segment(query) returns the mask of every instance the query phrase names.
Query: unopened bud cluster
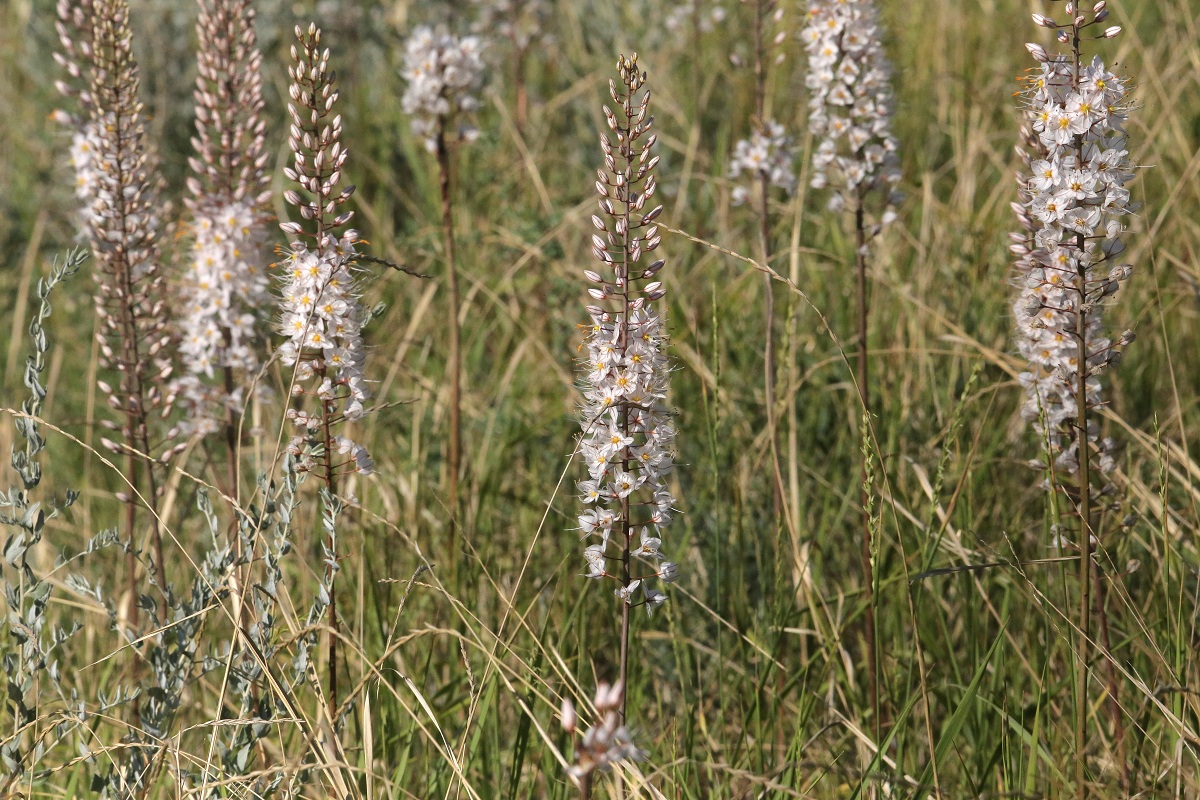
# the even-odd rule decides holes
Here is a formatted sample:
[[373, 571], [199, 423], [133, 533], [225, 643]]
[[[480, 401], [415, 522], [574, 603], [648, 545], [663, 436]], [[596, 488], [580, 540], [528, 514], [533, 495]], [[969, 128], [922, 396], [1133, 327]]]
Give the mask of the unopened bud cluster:
[[895, 188], [901, 178], [897, 142], [891, 130], [892, 91], [890, 81], [890, 67], [882, 47], [878, 13], [873, 0], [809, 0], [807, 24], [800, 35], [808, 53], [809, 70], [805, 81], [810, 93], [809, 127], [819, 144], [813, 154], [813, 188], [832, 187], [830, 206], [834, 211], [858, 206], [869, 191], [878, 190], [885, 194], [887, 206], [884, 222], [892, 217], [891, 208], [903, 198]]
[[[317, 396], [323, 413], [314, 414], [292, 407], [287, 414], [298, 430], [289, 449], [302, 466], [310, 466], [307, 447], [326, 424], [362, 418], [368, 393], [362, 373], [365, 354], [361, 331], [367, 312], [362, 308], [355, 264], [358, 233], [351, 229], [338, 232], [352, 218], [352, 211], [339, 211], [353, 193], [353, 187], [337, 190], [348, 153], [341, 144], [342, 119], [333, 113], [338, 96], [334, 73], [329, 68], [329, 50], [320, 48], [320, 30], [312, 24], [306, 31], [296, 27], [297, 46], [293, 44], [289, 111], [292, 121], [289, 138], [294, 164], [284, 174], [301, 189], [285, 191], [286, 202], [297, 208], [304, 223], [286, 222], [280, 226], [292, 238], [289, 256], [281, 266], [281, 330], [286, 340], [279, 350], [282, 363], [295, 366], [292, 394]], [[330, 441], [346, 460], [337, 467], [349, 467], [367, 475], [374, 464], [365, 447], [341, 436]], [[326, 452], [322, 457], [331, 465], [335, 454]]]
[[661, 238], [655, 221], [663, 206], [646, 207], [655, 192], [652, 117], [648, 115], [650, 92], [637, 96], [646, 81], [635, 56], [618, 61], [621, 86], [610, 80], [610, 92], [617, 109], [603, 108], [612, 136], [601, 134], [604, 162], [596, 183], [602, 215], [593, 216], [592, 250], [603, 271], [585, 270], [594, 304], [586, 307], [592, 323], [587, 334], [581, 452], [590, 474], [578, 487], [586, 510], [578, 517], [586, 545], [587, 577], [617, 579], [616, 595], [629, 605], [645, 605], [648, 613], [667, 599], [654, 585], [656, 579], [669, 582], [679, 574], [676, 564], [662, 560], [660, 534], [671, 523], [674, 501], [665, 480], [673, 465], [671, 450], [675, 434], [665, 402], [670, 374], [663, 350], [667, 335], [658, 302], [666, 294], [658, 275], [664, 260], [642, 261], [658, 248]]
[[56, 87], [66, 98], [74, 98], [78, 103], [80, 113], [76, 114], [63, 110], [57, 110], [52, 117], [71, 132], [69, 159], [74, 176], [79, 219], [85, 229], [91, 224], [93, 212], [92, 206], [99, 177], [95, 159], [99, 144], [97, 130], [90, 118], [92, 98], [90, 88], [90, 71], [92, 59], [94, 4], [91, 0], [58, 0], [56, 27], [62, 50], [54, 54], [54, 59], [66, 73], [66, 79], [56, 80]]
[[179, 392], [190, 407], [187, 429], [208, 432], [215, 427], [214, 417], [227, 405], [240, 412], [245, 402], [241, 385], [227, 391], [223, 381], [213, 386], [214, 370], [236, 370], [244, 377], [252, 377], [260, 367], [261, 315], [269, 304], [269, 283], [265, 269], [265, 222], [270, 195], [267, 165], [270, 155], [265, 146], [260, 56], [254, 30], [254, 13], [248, 0], [201, 0], [198, 26], [195, 157], [190, 159], [189, 206], [193, 214], [194, 245], [182, 287], [181, 355], [188, 372], [180, 379]]
[[[756, 130], [749, 139], [743, 139], [737, 142], [729, 170], [730, 177], [736, 179], [744, 175], [757, 182], [765, 179], [769, 186], [781, 188], [789, 195], [795, 192], [797, 181], [793, 168], [793, 138], [787, 135], [782, 125], [774, 120], [767, 120], [760, 130]], [[752, 187], [740, 185], [733, 189], [732, 198], [735, 205], [741, 205], [751, 197]]]
[[[97, 145], [93, 157], [95, 184], [89, 231], [96, 260], [98, 340], [102, 365], [121, 376], [118, 388], [101, 381], [97, 384], [108, 396], [108, 405], [124, 417], [123, 439], [139, 448], [149, 448], [146, 420], [152, 410], [168, 411], [171, 398], [159, 388], [172, 372], [167, 351], [165, 287], [159, 264], [159, 203], [154, 165], [147, 148], [142, 105], [138, 98], [138, 68], [132, 53], [127, 5], [121, 0], [97, 0], [95, 7], [89, 111]], [[104, 440], [114, 450], [117, 445]]]
[[[403, 110], [411, 116], [413, 130], [431, 152], [435, 150], [438, 132], [459, 112], [470, 112], [479, 108], [475, 94], [481, 85], [484, 69], [482, 40], [476, 36], [457, 37], [445, 30], [421, 26], [414, 30], [406, 44], [402, 74], [408, 84], [402, 99]], [[460, 138], [472, 139], [478, 134], [474, 128], [460, 123], [457, 133]]]
[[[597, 723], [588, 728], [580, 738], [575, 747], [574, 762], [569, 769], [569, 774], [578, 781], [583, 781], [596, 771], [609, 771], [612, 765], [621, 761], [641, 761], [647, 754], [634, 745], [630, 733], [621, 722], [620, 711], [624, 687], [619, 683], [612, 687], [603, 682], [598, 684], [594, 704], [599, 718]], [[577, 733], [578, 718], [573, 703], [568, 699], [564, 699], [560, 713], [562, 728], [573, 737]]]
[[[1028, 158], [1028, 172], [1020, 176], [1021, 202], [1016, 208], [1023, 231], [1014, 235], [1011, 249], [1017, 260], [1018, 295], [1014, 305], [1017, 345], [1029, 368], [1019, 377], [1028, 394], [1022, 413], [1031, 421], [1059, 470], [1071, 473], [1078, 469], [1079, 386], [1082, 372], [1088, 408], [1101, 404], [1100, 371], [1120, 360], [1121, 348], [1134, 337], [1128, 332], [1114, 342], [1105, 336], [1103, 308], [1133, 271], [1131, 265], [1118, 263], [1125, 250], [1122, 219], [1133, 210], [1126, 184], [1133, 178], [1124, 127], [1128, 111], [1126, 82], [1109, 71], [1098, 56], [1085, 66], [1078, 54], [1053, 55], [1033, 44], [1026, 46], [1041, 66], [1022, 92], [1031, 129], [1027, 135], [1034, 153]], [[1078, 15], [1075, 2], [1065, 4], [1070, 21], [1059, 27], [1050, 18], [1035, 14], [1036, 24], [1058, 29], [1060, 40], [1078, 42], [1086, 30], [1100, 24], [1108, 13], [1102, 1], [1089, 16]], [[1089, 418], [1087, 438], [1100, 453], [1099, 468], [1105, 473], [1114, 468], [1112, 441], [1100, 438], [1098, 423]], [[1116, 36], [1110, 27], [1092, 39]]]

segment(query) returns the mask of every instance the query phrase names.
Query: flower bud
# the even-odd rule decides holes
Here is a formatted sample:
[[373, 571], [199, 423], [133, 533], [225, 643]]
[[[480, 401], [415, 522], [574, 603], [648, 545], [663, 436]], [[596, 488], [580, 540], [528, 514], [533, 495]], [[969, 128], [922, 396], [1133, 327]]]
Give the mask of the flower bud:
[[569, 733], [575, 733], [577, 722], [577, 715], [573, 704], [569, 699], [564, 698], [560, 711], [561, 723], [563, 730]]

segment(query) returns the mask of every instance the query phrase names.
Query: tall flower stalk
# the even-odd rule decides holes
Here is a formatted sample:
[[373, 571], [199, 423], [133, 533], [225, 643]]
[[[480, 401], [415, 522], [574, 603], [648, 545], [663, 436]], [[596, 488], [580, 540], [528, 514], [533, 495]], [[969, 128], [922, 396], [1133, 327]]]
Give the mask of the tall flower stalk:
[[603, 108], [611, 135], [600, 136], [604, 162], [596, 183], [601, 215], [594, 215], [593, 253], [604, 271], [585, 270], [584, 275], [593, 286], [587, 290], [596, 303], [587, 307], [591, 322], [587, 336], [581, 449], [590, 477], [577, 485], [586, 508], [578, 518], [587, 544], [584, 551], [589, 578], [614, 580], [622, 611], [619, 686], [623, 687], [619, 722], [626, 719], [631, 610], [641, 605], [650, 613], [667, 599], [654, 584], [676, 580], [679, 568], [660, 553], [662, 531], [672, 522], [674, 502], [665, 480], [673, 466], [671, 451], [675, 433], [665, 402], [669, 381], [664, 318], [658, 303], [666, 292], [657, 275], [665, 263], [661, 258], [643, 266], [642, 257], [656, 250], [661, 238], [654, 220], [662, 213], [662, 205], [645, 210], [656, 189], [653, 120], [649, 113], [650, 94], [635, 54], [617, 61], [620, 83], [610, 80], [610, 93], [617, 110]]
[[[809, 128], [819, 143], [813, 157], [813, 188], [831, 188], [830, 210], [853, 212], [854, 218], [857, 288], [857, 383], [865, 420], [869, 418], [870, 406], [868, 345], [869, 327], [869, 301], [867, 283], [868, 243], [880, 226], [894, 218], [893, 205], [902, 198], [895, 189], [900, 177], [897, 143], [891, 131], [891, 103], [890, 68], [882, 48], [877, 10], [873, 0], [808, 0], [808, 23], [800, 35], [808, 51]], [[869, 692], [878, 739], [881, 721], [874, 607], [875, 551], [871, 529], [867, 467], [864, 455], [861, 477], [862, 537], [861, 560], [866, 600], [865, 625]], [[878, 224], [868, 219], [868, 205], [876, 195], [883, 202]]]
[[[285, 200], [298, 210], [303, 222], [285, 222], [279, 227], [292, 238], [289, 256], [282, 266], [281, 331], [286, 340], [279, 350], [282, 364], [296, 367], [291, 392], [294, 398], [312, 397], [317, 401], [317, 414], [295, 406], [286, 413], [297, 431], [288, 449], [301, 470], [318, 470], [330, 499], [337, 497], [339, 477], [348, 472], [371, 473], [374, 465], [365, 446], [335, 432], [342, 424], [362, 418], [368, 393], [363, 375], [365, 350], [360, 331], [367, 315], [361, 304], [356, 265], [358, 232], [345, 228], [354, 214], [344, 208], [355, 188], [338, 189], [349, 152], [341, 144], [342, 118], [334, 112], [339, 95], [329, 63], [329, 50], [320, 48], [321, 30], [311, 23], [306, 31], [297, 26], [291, 54], [289, 102], [291, 125], [288, 144], [294, 160], [284, 175], [299, 188], [285, 191]], [[328, 700], [331, 718], [337, 705], [337, 656], [338, 624], [334, 588], [337, 565], [336, 539], [331, 529], [327, 543], [325, 587], [328, 594]]]
[[461, 123], [461, 115], [479, 108], [475, 94], [483, 77], [482, 42], [478, 37], [457, 37], [444, 30], [421, 26], [407, 40], [403, 74], [409, 85], [402, 99], [403, 108], [412, 118], [412, 130], [424, 140], [426, 148], [437, 156], [441, 218], [449, 299], [448, 327], [449, 435], [447, 456], [450, 557], [454, 561], [459, 510], [459, 484], [461, 469], [461, 401], [460, 302], [453, 221], [451, 139], [474, 139], [476, 129]]
[[523, 136], [526, 129], [528, 116], [528, 90], [526, 72], [529, 56], [537, 46], [546, 44], [549, 37], [547, 24], [551, 9], [547, 0], [476, 0], [479, 10], [478, 18], [473, 26], [473, 31], [507, 39], [511, 46], [512, 54], [511, 65], [515, 94], [514, 124], [519, 135]]
[[1040, 151], [1020, 180], [1023, 221], [1032, 236], [1016, 245], [1020, 291], [1015, 306], [1018, 348], [1029, 360], [1029, 368], [1020, 378], [1027, 391], [1026, 413], [1043, 441], [1051, 467], [1050, 488], [1064, 494], [1079, 515], [1080, 591], [1075, 733], [1077, 797], [1086, 798], [1087, 684], [1093, 581], [1093, 541], [1099, 532], [1099, 476], [1114, 469], [1112, 440], [1103, 439], [1093, 411], [1101, 401], [1100, 372], [1119, 361], [1124, 346], [1134, 338], [1129, 331], [1114, 341], [1105, 336], [1104, 307], [1133, 272], [1131, 265], [1118, 263], [1125, 250], [1123, 217], [1132, 211], [1127, 183], [1133, 179], [1124, 128], [1128, 112], [1127, 83], [1109, 71], [1098, 55], [1086, 62], [1083, 42], [1117, 37], [1120, 27], [1099, 28], [1109, 15], [1105, 1], [1097, 2], [1090, 13], [1081, 13], [1075, 0], [1064, 5], [1065, 23], [1035, 13], [1034, 24], [1054, 30], [1058, 41], [1071, 47], [1067, 53], [1050, 53], [1035, 43], [1026, 46], [1040, 67], [1023, 94]]
[[188, 205], [193, 217], [194, 246], [181, 291], [183, 319], [180, 349], [186, 370], [178, 388], [189, 408], [187, 431], [206, 433], [222, 427], [227, 451], [228, 492], [237, 497], [240, 419], [248, 400], [245, 383], [254, 378], [261, 364], [260, 351], [264, 344], [263, 313], [269, 306], [269, 283], [265, 268], [265, 223], [270, 196], [264, 131], [261, 64], [254, 27], [255, 14], [248, 0], [199, 0], [195, 137]]
[[[146, 142], [142, 103], [138, 100], [139, 72], [132, 51], [126, 0], [95, 0], [90, 24], [84, 23], [78, 30], [92, 32], [89, 101], [90, 136], [94, 136], [93, 162], [95, 193], [87, 219], [92, 248], [95, 255], [101, 365], [120, 376], [116, 388], [101, 380], [98, 385], [108, 397], [108, 405], [121, 416], [120, 443], [104, 439], [106, 447], [126, 455], [126, 478], [134, 490], [121, 493], [125, 508], [125, 527], [130, 540], [127, 562], [128, 620], [136, 623], [137, 608], [135, 540], [139, 502], [146, 503], [156, 577], [161, 590], [166, 588], [162, 545], [157, 512], [158, 488], [152, 462], [143, 462], [152, 449], [151, 415], [169, 408], [169, 397], [158, 388], [170, 377], [171, 365], [165, 358], [167, 348], [165, 287], [159, 264], [159, 204], [155, 168]], [[76, 52], [88, 52], [81, 44]]]
[[[773, 19], [776, 23], [782, 18], [782, 8], [775, 9], [775, 0], [757, 0], [754, 4], [754, 124], [756, 129], [751, 138], [738, 141], [730, 167], [730, 178], [746, 176], [753, 182], [753, 190], [741, 185], [734, 189], [733, 201], [740, 205], [754, 196], [759, 207], [759, 249], [762, 263], [769, 265], [772, 257], [770, 195], [773, 187], [781, 187], [789, 194], [795, 191], [796, 181], [792, 167], [792, 141], [778, 122], [767, 118], [766, 99], [770, 49], [782, 42], [782, 30], [770, 44], [766, 40], [767, 28]], [[778, 524], [782, 512], [783, 484], [777, 442], [775, 308], [772, 276], [763, 273], [764, 316], [764, 402], [772, 467], [772, 491], [774, 518]]]

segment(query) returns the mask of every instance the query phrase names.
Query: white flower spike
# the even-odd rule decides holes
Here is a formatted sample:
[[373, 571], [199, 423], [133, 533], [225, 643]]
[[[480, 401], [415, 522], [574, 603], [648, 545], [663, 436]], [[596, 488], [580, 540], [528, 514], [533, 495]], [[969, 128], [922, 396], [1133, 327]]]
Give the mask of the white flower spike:
[[[1017, 348], [1029, 364], [1019, 379], [1027, 394], [1023, 410], [1058, 471], [1073, 475], [1078, 469], [1078, 389], [1082, 369], [1088, 409], [1102, 403], [1101, 370], [1118, 361], [1130, 334], [1114, 342], [1106, 336], [1103, 316], [1106, 304], [1132, 272], [1131, 266], [1118, 263], [1124, 252], [1123, 219], [1133, 210], [1127, 185], [1133, 178], [1124, 126], [1129, 109], [1127, 82], [1110, 72], [1098, 55], [1088, 64], [1076, 64], [1073, 56], [1048, 54], [1035, 46], [1028, 46], [1041, 67], [1027, 82], [1022, 97], [1029, 123], [1022, 152], [1027, 167], [1019, 179], [1020, 202], [1014, 206], [1023, 230], [1013, 235], [1018, 295], [1014, 303]], [[1088, 419], [1087, 439], [1099, 454], [1099, 469], [1107, 474], [1115, 467], [1112, 440], [1102, 439], [1095, 417]], [[1084, 330], [1076, 330], [1081, 310]]]

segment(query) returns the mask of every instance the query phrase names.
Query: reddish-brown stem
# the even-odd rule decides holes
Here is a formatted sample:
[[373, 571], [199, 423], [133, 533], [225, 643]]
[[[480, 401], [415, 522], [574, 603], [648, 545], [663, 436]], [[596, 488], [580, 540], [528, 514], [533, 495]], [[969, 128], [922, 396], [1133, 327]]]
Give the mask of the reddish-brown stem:
[[[1086, 303], [1087, 285], [1086, 239], [1084, 233], [1077, 233], [1075, 245], [1078, 252], [1078, 263], [1074, 289], [1077, 293], [1074, 322], [1078, 364], [1075, 389], [1077, 412], [1075, 438], [1079, 467], [1078, 486], [1079, 492], [1080, 546], [1081, 554], [1079, 572], [1080, 592], [1078, 650], [1075, 720], [1077, 799], [1086, 800], [1088, 793], [1086, 781], [1088, 664], [1091, 626], [1092, 550], [1093, 524], [1090, 491], [1090, 450], [1088, 436], [1088, 411], [1087, 384], [1088, 373], [1087, 312]], [[1072, 20], [1073, 69], [1073, 87], [1078, 91], [1081, 62], [1079, 26]], [[1074, 144], [1078, 163], [1082, 163], [1083, 137], [1077, 134]]]
[[[151, 536], [152, 545], [154, 549], [154, 559], [160, 592], [166, 592], [165, 562], [161, 536], [157, 514], [157, 499], [158, 489], [152, 461], [146, 464], [147, 501], [150, 514]], [[142, 452], [149, 454], [149, 436], [144, 413], [141, 420], [141, 437]], [[161, 624], [166, 621], [167, 608], [165, 604], [160, 604], [158, 618]]]
[[449, 374], [449, 435], [447, 461], [450, 550], [451, 564], [455, 563], [457, 527], [459, 508], [458, 500], [461, 453], [461, 423], [460, 419], [461, 391], [461, 368], [459, 314], [459, 291], [456, 267], [452, 210], [450, 160], [446, 138], [446, 124], [444, 119], [439, 119], [435, 146], [439, 172], [439, 182], [449, 304], [448, 323], [449, 346], [447, 370]]
[[[337, 657], [338, 631], [338, 622], [336, 610], [336, 596], [334, 584], [336, 579], [336, 541], [330, 532], [327, 557], [332, 562], [326, 566], [326, 579], [329, 594], [328, 615], [328, 706], [330, 722], [333, 723], [338, 703]], [[335, 413], [334, 403], [322, 399], [322, 429], [324, 448], [324, 478], [330, 499], [335, 498], [337, 494], [337, 476], [333, 460], [333, 449], [332, 418]], [[322, 368], [315, 370], [320, 380], [324, 380], [326, 369]]]
[[[234, 372], [232, 366], [226, 365], [223, 369], [223, 377], [225, 408], [225, 420], [224, 429], [227, 464], [226, 478], [228, 485], [227, 494], [236, 500], [239, 496], [239, 452], [240, 438], [239, 434], [240, 414], [234, 407], [231, 398], [235, 387]], [[241, 598], [244, 598], [246, 569], [241, 564], [237, 563], [230, 576], [234, 583], [234, 591], [240, 594], [240, 598], [235, 605], [236, 625], [241, 626], [245, 615], [245, 605]], [[229, 535], [235, 556], [235, 563], [243, 559], [243, 546], [242, 539], [238, 532], [238, 522], [236, 517], [229, 524]], [[226, 351], [231, 344], [228, 330], [223, 330]]]
[[528, 114], [528, 93], [525, 75], [525, 68], [528, 52], [527, 48], [518, 47], [516, 51], [514, 76], [515, 88], [515, 126], [519, 137], [524, 138]]
[[[629, 342], [630, 276], [630, 210], [631, 202], [629, 181], [635, 173], [633, 150], [630, 131], [633, 127], [633, 112], [626, 110], [625, 117], [624, 139], [619, 143], [619, 153], [624, 159], [625, 184], [618, 187], [618, 196], [622, 203], [623, 222], [621, 236], [622, 265], [621, 270], [622, 285], [619, 344], [623, 363]], [[631, 597], [624, 597], [622, 604], [620, 662], [619, 680], [621, 689], [620, 722], [624, 725], [627, 715], [627, 699], [629, 694], [628, 669], [631, 626]], [[621, 499], [622, 587], [628, 589], [631, 581], [631, 557], [633, 529], [630, 523], [630, 502], [628, 496]], [[620, 426], [623, 437], [630, 438], [628, 404], [622, 404], [620, 412]], [[622, 469], [628, 471], [631, 466], [628, 448], [625, 448]], [[629, 102], [626, 107], [633, 109], [631, 88]]]
[[[128, 597], [126, 607], [126, 618], [131, 628], [136, 628], [139, 615], [137, 584], [137, 569], [138, 565], [135, 549], [136, 515], [137, 501], [132, 491], [125, 503], [125, 518], [126, 530], [129, 537], [129, 549], [126, 555], [126, 581]], [[131, 449], [127, 454], [127, 478], [132, 486], [137, 486], [138, 459]], [[130, 420], [127, 424], [132, 425], [132, 411], [126, 416]]]
[[[238, 430], [240, 422], [240, 416], [230, 400], [235, 388], [235, 379], [232, 367], [227, 365], [223, 368], [224, 390], [226, 403], [224, 432], [227, 451], [227, 469], [228, 495], [234, 499], [238, 499], [239, 477], [239, 437]], [[235, 541], [235, 550], [240, 556], [240, 541]], [[228, 338], [225, 347], [229, 347]]]
[[[126, 505], [126, 522], [131, 547], [136, 546], [136, 513], [138, 478], [138, 456], [133, 452], [139, 449], [149, 455], [149, 435], [146, 421], [145, 388], [142, 379], [142, 358], [135, 300], [136, 296], [128, 248], [132, 233], [129, 224], [127, 203], [123, 201], [114, 204], [113, 211], [118, 215], [119, 243], [116, 251], [121, 262], [114, 270], [120, 286], [119, 305], [121, 321], [123, 371], [121, 381], [122, 401], [126, 410], [125, 440], [129, 450], [127, 460], [131, 489]], [[152, 465], [147, 464], [148, 488], [145, 498], [150, 513], [151, 541], [160, 591], [165, 591], [166, 585], [160, 532], [156, 513], [157, 491], [154, 481]], [[127, 557], [127, 577], [130, 596], [130, 624], [137, 622], [136, 558], [131, 555]], [[129, 144], [118, 108], [113, 110], [117, 116], [113, 133], [118, 149]], [[113, 158], [115, 185], [123, 188], [129, 183], [124, 170], [124, 157]], [[165, 608], [160, 606], [159, 618], [164, 618]]]

